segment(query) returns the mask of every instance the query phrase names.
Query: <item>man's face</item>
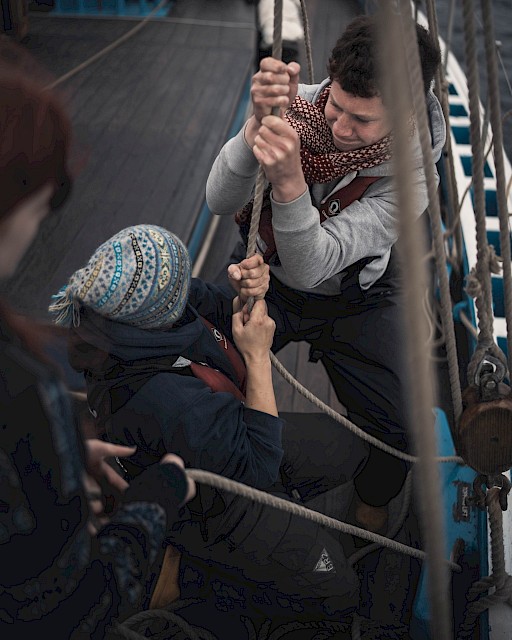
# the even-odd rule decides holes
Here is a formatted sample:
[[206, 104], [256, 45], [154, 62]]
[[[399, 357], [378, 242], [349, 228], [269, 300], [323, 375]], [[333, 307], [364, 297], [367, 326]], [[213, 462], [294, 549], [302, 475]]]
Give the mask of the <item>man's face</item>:
[[327, 122], [331, 130], [335, 146], [341, 151], [351, 151], [365, 147], [377, 142], [390, 133], [389, 115], [379, 96], [371, 98], [362, 98], [346, 92], [342, 89], [338, 82], [333, 81], [327, 103], [324, 111]]

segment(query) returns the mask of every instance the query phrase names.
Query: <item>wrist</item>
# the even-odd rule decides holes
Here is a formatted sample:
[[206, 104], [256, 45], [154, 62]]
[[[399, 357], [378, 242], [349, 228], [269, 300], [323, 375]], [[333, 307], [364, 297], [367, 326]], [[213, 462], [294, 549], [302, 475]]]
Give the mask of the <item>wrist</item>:
[[255, 143], [255, 138], [258, 132], [259, 128], [259, 123], [253, 114], [247, 121], [245, 126], [243, 130], [243, 135], [245, 143], [252, 149]]
[[277, 203], [283, 204], [292, 202], [298, 199], [304, 195], [308, 189], [306, 182], [302, 179], [294, 183], [291, 181], [282, 185], [272, 183], [272, 199]]
[[260, 373], [267, 368], [271, 368], [270, 355], [270, 350], [262, 354], [243, 354], [244, 359], [248, 373], [252, 373], [253, 371], [257, 371]]

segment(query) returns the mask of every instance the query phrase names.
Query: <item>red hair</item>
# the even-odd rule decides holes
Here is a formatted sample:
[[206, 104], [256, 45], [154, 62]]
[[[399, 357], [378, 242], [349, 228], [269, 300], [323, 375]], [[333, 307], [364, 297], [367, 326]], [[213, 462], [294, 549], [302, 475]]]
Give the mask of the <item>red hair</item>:
[[[71, 181], [68, 166], [71, 138], [71, 123], [63, 104], [57, 93], [46, 89], [52, 79], [21, 46], [0, 37], [0, 222], [9, 215], [20, 202], [49, 182], [55, 185], [55, 192], [51, 204], [53, 208], [61, 204], [69, 192]], [[0, 301], [0, 317], [19, 337], [31, 352], [43, 359], [43, 347], [47, 331], [12, 312], [4, 303]]]
[[55, 184], [56, 191], [52, 205], [56, 206], [63, 201], [69, 190], [71, 182], [68, 167], [68, 161], [71, 138], [71, 124], [63, 105], [55, 92], [44, 89], [47, 84], [43, 79], [46, 75], [42, 69], [36, 68], [36, 63], [20, 46], [4, 42], [0, 47], [0, 219], [7, 215], [18, 203], [48, 182]]

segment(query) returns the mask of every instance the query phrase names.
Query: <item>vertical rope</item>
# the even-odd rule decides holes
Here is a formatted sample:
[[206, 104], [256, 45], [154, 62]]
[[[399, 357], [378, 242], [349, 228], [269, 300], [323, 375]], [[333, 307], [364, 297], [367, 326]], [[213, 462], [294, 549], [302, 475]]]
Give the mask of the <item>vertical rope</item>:
[[306, 58], [308, 70], [308, 83], [313, 85], [314, 81], [314, 74], [312, 54], [311, 39], [309, 24], [305, 0], [300, 0], [301, 14], [304, 34], [304, 38], [306, 54]]
[[[451, 136], [447, 135], [444, 149], [445, 165], [445, 184], [449, 206], [450, 224], [449, 234], [453, 237], [454, 246], [452, 250], [451, 263], [456, 272], [460, 273], [462, 269], [462, 231], [460, 223], [460, 210], [458, 190], [454, 167], [453, 153]], [[449, 111], [448, 88], [444, 67], [440, 66], [436, 72], [434, 90], [441, 104], [445, 122], [449, 124]], [[435, 4], [435, 0], [427, 0], [426, 6], [429, 29], [433, 37], [438, 41], [439, 33]], [[448, 56], [449, 44], [446, 50], [446, 57]]]
[[282, 58], [282, 29], [283, 7], [283, 0], [274, 0], [274, 13], [273, 34], [272, 57], [281, 60]]
[[496, 176], [496, 184], [500, 230], [500, 241], [504, 286], [505, 315], [506, 315], [508, 354], [508, 366], [509, 374], [512, 370], [512, 284], [510, 239], [509, 216], [506, 192], [506, 183], [503, 154], [503, 134], [500, 103], [500, 96], [498, 78], [497, 55], [491, 4], [490, 0], [481, 0], [481, 4], [483, 20], [488, 82], [488, 92], [490, 107], [490, 117], [494, 143], [493, 147]]
[[[486, 503], [488, 511], [491, 544], [492, 574], [475, 582], [468, 591], [465, 617], [457, 635], [458, 640], [469, 640], [474, 637], [474, 630], [478, 617], [484, 612], [497, 604], [503, 603], [512, 604], [512, 578], [505, 570], [505, 558], [503, 540], [503, 513], [499, 500], [500, 488], [492, 487], [486, 493]], [[488, 593], [491, 588], [495, 589], [493, 593]]]
[[[435, 456], [437, 448], [432, 408], [434, 404], [433, 378], [430, 363], [430, 352], [426, 317], [412, 313], [413, 309], [421, 308], [423, 291], [426, 287], [426, 272], [422, 258], [423, 244], [414, 209], [414, 195], [412, 190], [410, 148], [407, 126], [411, 110], [408, 87], [404, 86], [408, 76], [408, 64], [413, 97], [424, 96], [415, 27], [409, 0], [400, 0], [394, 12], [391, 3], [384, 3], [384, 12], [381, 22], [381, 36], [387, 96], [393, 107], [391, 114], [395, 143], [393, 154], [400, 215], [399, 223], [404, 262], [407, 266], [407, 276], [404, 280], [404, 294], [409, 312], [405, 318], [405, 351], [408, 357], [409, 380], [415, 380], [408, 390], [409, 426], [418, 455], [418, 489], [420, 500], [422, 527], [427, 558], [430, 605], [430, 625], [432, 637], [442, 640], [451, 638], [451, 612], [449, 606], [449, 577], [445, 564], [443, 513], [439, 508], [441, 493], [439, 476]], [[426, 118], [425, 105], [416, 114], [419, 127]]]
[[470, 115], [470, 133], [472, 153], [472, 169], [477, 251], [477, 262], [472, 272], [473, 283], [472, 290], [475, 294], [475, 303], [478, 313], [478, 326], [479, 330], [478, 347], [474, 355], [474, 359], [493, 345], [492, 301], [491, 296], [489, 263], [490, 257], [485, 218], [484, 167], [484, 161], [480, 128], [481, 124], [479, 90], [478, 70], [474, 18], [474, 9], [472, 0], [463, 0], [463, 15]]
[[[418, 68], [408, 68], [408, 76], [412, 84], [413, 105], [416, 116], [423, 157], [423, 162], [429, 197], [429, 205], [428, 210], [433, 240], [433, 245], [441, 304], [441, 317], [446, 348], [452, 401], [455, 420], [459, 418], [462, 412], [462, 399], [457, 350], [453, 320], [451, 295], [446, 261], [445, 244], [441, 221], [441, 215], [439, 201], [437, 193], [438, 189], [434, 168], [431, 145], [431, 134], [429, 128], [423, 91], [421, 90], [423, 85], [418, 57]], [[429, 29], [433, 38], [438, 39], [437, 21], [434, 6], [430, 2], [429, 13]], [[413, 42], [416, 49], [416, 37]], [[409, 55], [406, 60], [410, 62]]]
[[[250, 257], [256, 253], [256, 242], [261, 214], [262, 203], [266, 180], [263, 168], [260, 165], [256, 179], [255, 192], [251, 216], [251, 221], [248, 236], [248, 241], [246, 253], [246, 257]], [[282, 28], [283, 6], [283, 0], [275, 0], [274, 5], [274, 23], [273, 34], [272, 57], [278, 59], [282, 59]], [[250, 297], [247, 303], [250, 312], [254, 304], [254, 298]], [[272, 110], [272, 114], [279, 115], [279, 108], [275, 107]]]

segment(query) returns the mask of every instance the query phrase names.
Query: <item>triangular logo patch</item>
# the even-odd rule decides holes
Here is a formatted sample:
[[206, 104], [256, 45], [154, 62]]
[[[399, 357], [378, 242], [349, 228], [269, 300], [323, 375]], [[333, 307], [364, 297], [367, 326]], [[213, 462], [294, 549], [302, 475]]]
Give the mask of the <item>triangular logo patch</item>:
[[327, 552], [325, 548], [324, 548], [318, 561], [313, 571], [316, 572], [335, 572], [335, 567]]

